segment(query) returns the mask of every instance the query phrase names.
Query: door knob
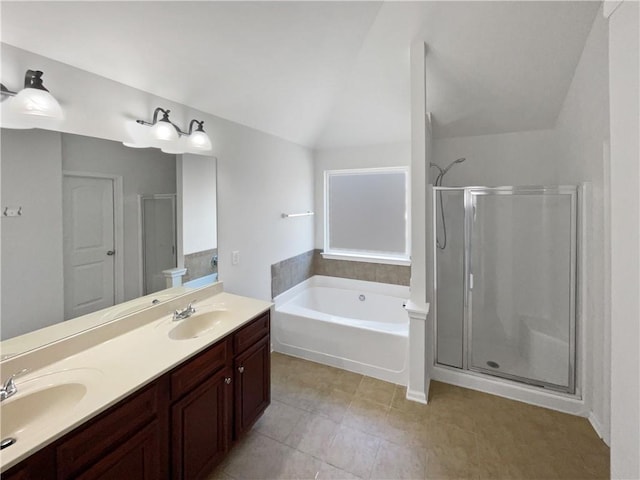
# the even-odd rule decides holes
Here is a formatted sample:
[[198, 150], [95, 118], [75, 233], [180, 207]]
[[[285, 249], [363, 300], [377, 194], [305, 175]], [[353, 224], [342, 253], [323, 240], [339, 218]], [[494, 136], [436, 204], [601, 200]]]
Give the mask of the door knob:
[[110, 256], [116, 255], [115, 254], [115, 250], [109, 250], [108, 252], [107, 250], [107, 255]]

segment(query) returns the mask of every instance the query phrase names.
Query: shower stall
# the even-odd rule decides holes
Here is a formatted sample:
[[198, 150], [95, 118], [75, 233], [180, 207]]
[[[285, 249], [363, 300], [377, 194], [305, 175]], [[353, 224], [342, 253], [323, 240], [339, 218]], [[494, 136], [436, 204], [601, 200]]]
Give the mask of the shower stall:
[[575, 392], [576, 324], [577, 186], [531, 187], [449, 187], [433, 186], [434, 305], [436, 332], [435, 365], [503, 378], [571, 394]]

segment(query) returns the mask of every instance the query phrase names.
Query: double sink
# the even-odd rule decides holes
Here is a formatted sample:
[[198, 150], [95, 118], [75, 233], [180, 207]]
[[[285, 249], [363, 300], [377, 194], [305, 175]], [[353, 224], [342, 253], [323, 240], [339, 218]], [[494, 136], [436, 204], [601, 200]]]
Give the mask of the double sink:
[[[1, 449], [9, 448], [23, 440], [32, 440], [38, 436], [42, 437], [65, 426], [78, 409], [83, 410], [105, 393], [101, 380], [104, 376], [103, 370], [95, 368], [71, 368], [63, 370], [46, 372], [32, 375], [27, 372], [23, 377], [16, 377], [17, 392], [1, 402], [0, 437]], [[217, 336], [225, 333], [234, 320], [234, 316], [223, 303], [195, 304], [195, 311], [187, 318], [175, 321], [173, 315], [166, 315], [154, 324], [156, 333], [177, 341], [197, 339], [204, 336]]]

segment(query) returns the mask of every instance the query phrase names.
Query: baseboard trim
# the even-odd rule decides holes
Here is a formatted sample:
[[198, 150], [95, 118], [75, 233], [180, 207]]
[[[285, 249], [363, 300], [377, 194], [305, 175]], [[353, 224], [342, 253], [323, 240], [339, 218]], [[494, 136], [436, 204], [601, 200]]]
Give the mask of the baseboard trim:
[[592, 410], [589, 414], [588, 419], [594, 429], [600, 438], [610, 447], [610, 435], [607, 429], [604, 428], [601, 421], [596, 417]]
[[427, 404], [427, 397], [425, 393], [423, 392], [416, 391], [407, 389], [406, 397], [408, 400], [424, 404]]

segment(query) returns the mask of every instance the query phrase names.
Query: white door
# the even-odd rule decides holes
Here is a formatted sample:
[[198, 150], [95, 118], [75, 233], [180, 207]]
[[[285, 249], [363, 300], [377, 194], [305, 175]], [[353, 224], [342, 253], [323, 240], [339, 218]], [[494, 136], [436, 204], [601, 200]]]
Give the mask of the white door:
[[63, 181], [64, 280], [65, 308], [65, 320], [86, 314], [114, 305], [115, 301], [115, 255], [121, 253], [114, 250], [114, 184], [113, 179], [76, 176], [64, 176]]
[[142, 230], [143, 272], [144, 295], [163, 290], [167, 287], [166, 280], [162, 271], [176, 267], [176, 221], [175, 194], [158, 194], [150, 196], [141, 196]]

